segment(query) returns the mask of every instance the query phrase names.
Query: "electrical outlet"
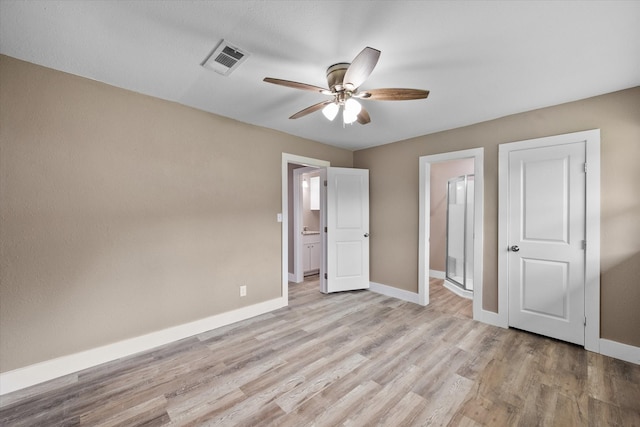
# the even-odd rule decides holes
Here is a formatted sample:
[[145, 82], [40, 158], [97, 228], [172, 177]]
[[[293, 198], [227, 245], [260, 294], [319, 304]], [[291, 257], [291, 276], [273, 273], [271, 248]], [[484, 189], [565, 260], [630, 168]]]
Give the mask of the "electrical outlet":
[[246, 285], [242, 285], [241, 287], [240, 285], [240, 297], [245, 297], [247, 294], [247, 287]]

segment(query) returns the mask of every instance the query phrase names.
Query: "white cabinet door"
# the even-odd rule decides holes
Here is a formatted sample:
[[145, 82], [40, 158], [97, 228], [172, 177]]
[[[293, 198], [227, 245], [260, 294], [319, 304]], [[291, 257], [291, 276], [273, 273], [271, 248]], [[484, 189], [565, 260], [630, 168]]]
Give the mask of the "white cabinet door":
[[321, 260], [321, 251], [320, 234], [308, 234], [303, 236], [302, 242], [303, 242], [301, 254], [303, 258], [303, 269], [304, 273], [313, 271], [317, 273], [320, 268]]
[[310, 258], [309, 265], [309, 270], [319, 270], [321, 261], [321, 246], [320, 241], [309, 244], [309, 260]]
[[310, 253], [309, 244], [305, 243], [303, 246], [301, 253], [302, 253], [303, 263], [303, 271], [304, 273], [308, 272], [311, 268], [311, 260]]
[[327, 241], [326, 262], [326, 280], [322, 282], [322, 292], [334, 292], [369, 288], [369, 175], [368, 170], [330, 167], [326, 169], [326, 224], [327, 230], [326, 237]]
[[565, 144], [509, 151], [508, 230], [509, 244], [508, 275], [509, 325], [514, 327], [578, 344], [584, 345], [584, 280], [585, 254], [583, 244], [585, 237], [585, 142], [577, 142]]

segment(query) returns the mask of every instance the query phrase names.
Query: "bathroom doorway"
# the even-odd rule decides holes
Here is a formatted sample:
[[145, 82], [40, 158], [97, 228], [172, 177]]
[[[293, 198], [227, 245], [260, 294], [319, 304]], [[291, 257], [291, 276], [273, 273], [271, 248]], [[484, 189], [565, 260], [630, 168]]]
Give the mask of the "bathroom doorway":
[[278, 220], [282, 222], [282, 296], [286, 306], [288, 303], [288, 290], [289, 282], [295, 282], [294, 271], [295, 242], [294, 227], [294, 204], [293, 199], [296, 191], [295, 187], [299, 184], [299, 180], [294, 180], [294, 170], [306, 167], [325, 168], [331, 166], [329, 161], [300, 156], [287, 153], [282, 153], [282, 211], [278, 215]]
[[[485, 321], [487, 315], [482, 307], [483, 227], [484, 149], [478, 148], [425, 156], [420, 157], [419, 162], [420, 171], [419, 216], [419, 304], [428, 306], [429, 300], [429, 277], [445, 280], [446, 274], [446, 233], [447, 189], [449, 179], [467, 175], [474, 175], [473, 194], [473, 239], [471, 243], [473, 256], [473, 267], [467, 272], [467, 276], [471, 278], [473, 285], [471, 296], [473, 300], [473, 316], [475, 320]], [[452, 170], [439, 178], [432, 175], [432, 169], [447, 168], [446, 162], [462, 160], [466, 162], [469, 169]], [[432, 219], [432, 212], [436, 207], [440, 209], [441, 214], [435, 222]], [[432, 194], [432, 190], [439, 191], [440, 195]], [[453, 284], [454, 288], [461, 289]]]
[[293, 170], [292, 206], [293, 222], [291, 230], [292, 251], [293, 255], [290, 282], [301, 283], [305, 277], [319, 274], [322, 262], [323, 244], [320, 231], [322, 218], [322, 205], [320, 201], [320, 167], [298, 167]]

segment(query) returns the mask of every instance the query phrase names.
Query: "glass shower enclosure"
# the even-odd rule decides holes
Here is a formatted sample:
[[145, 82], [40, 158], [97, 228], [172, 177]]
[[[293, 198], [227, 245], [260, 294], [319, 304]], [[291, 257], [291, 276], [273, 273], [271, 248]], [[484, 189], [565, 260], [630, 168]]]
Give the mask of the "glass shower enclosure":
[[464, 292], [473, 292], [473, 247], [474, 225], [474, 175], [464, 175], [448, 180], [447, 187], [447, 206], [446, 247], [446, 280], [459, 288]]

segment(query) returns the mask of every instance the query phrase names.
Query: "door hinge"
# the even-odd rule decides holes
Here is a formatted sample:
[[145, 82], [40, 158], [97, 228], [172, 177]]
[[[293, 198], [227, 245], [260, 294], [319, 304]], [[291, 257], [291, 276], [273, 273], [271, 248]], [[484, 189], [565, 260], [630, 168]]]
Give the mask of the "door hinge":
[[327, 273], [324, 273], [324, 279], [328, 279]]
[[587, 323], [587, 319], [585, 315], [584, 320], [584, 325], [585, 327]]
[[585, 250], [586, 250], [587, 244], [586, 240], [582, 240], [582, 249]]
[[587, 164], [585, 161], [584, 166], [584, 173], [587, 173]]
[[327, 233], [327, 227], [324, 227], [324, 232]]
[[325, 188], [326, 186], [327, 188], [328, 183], [327, 180], [324, 180], [323, 184]]

